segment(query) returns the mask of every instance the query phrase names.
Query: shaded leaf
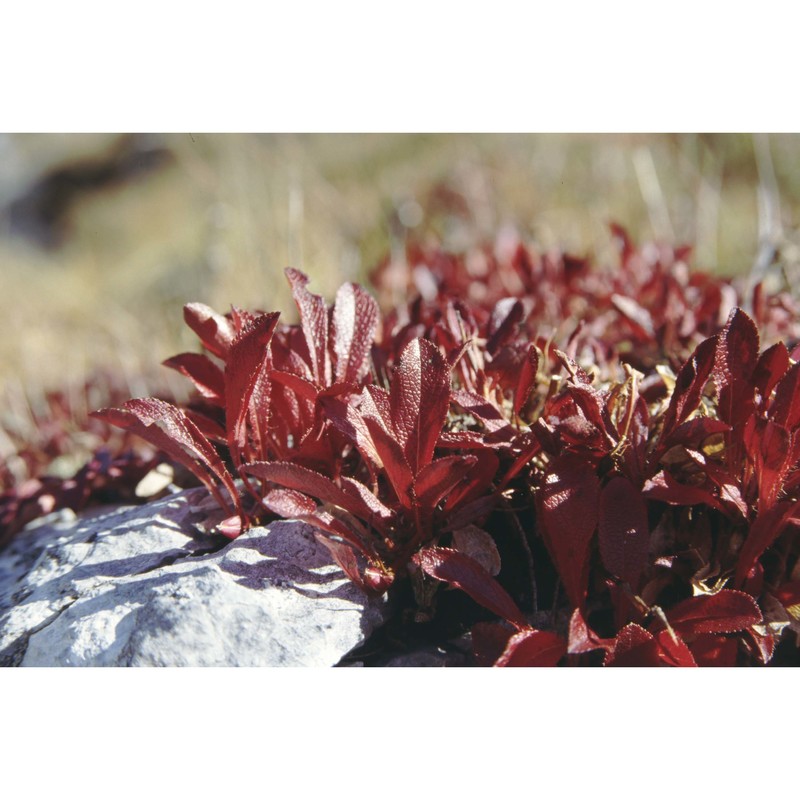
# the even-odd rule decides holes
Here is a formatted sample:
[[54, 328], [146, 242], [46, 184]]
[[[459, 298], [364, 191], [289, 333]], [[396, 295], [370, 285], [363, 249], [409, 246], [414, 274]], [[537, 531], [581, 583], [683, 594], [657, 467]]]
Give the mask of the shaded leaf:
[[352, 548], [341, 542], [332, 539], [328, 536], [317, 534], [316, 538], [324, 545], [349, 580], [363, 590], [369, 591], [370, 587], [361, 574], [355, 554]]
[[598, 530], [598, 540], [603, 564], [609, 572], [628, 583], [636, 592], [641, 574], [646, 565], [649, 545], [649, 534], [647, 509], [640, 492], [624, 476], [615, 476], [603, 489], [600, 496]]
[[614, 640], [601, 638], [593, 631], [589, 627], [580, 608], [576, 608], [570, 619], [568, 641], [568, 653], [573, 654], [581, 654], [600, 649], [607, 651], [613, 648]]
[[643, 487], [642, 494], [649, 499], [659, 500], [673, 505], [690, 506], [704, 504], [719, 510], [723, 510], [722, 504], [716, 496], [704, 488], [680, 483], [673, 478], [669, 472], [661, 470], [655, 477], [647, 481]]
[[706, 634], [698, 636], [691, 644], [690, 648], [698, 666], [727, 667], [736, 666], [739, 643], [737, 638], [727, 636], [720, 634]]
[[441, 547], [428, 547], [418, 552], [412, 559], [424, 572], [434, 578], [451, 584], [464, 591], [478, 603], [520, 629], [529, 627], [527, 621], [510, 596], [488, 572], [473, 559], [453, 549]]
[[198, 353], [183, 353], [163, 361], [163, 365], [179, 372], [191, 380], [201, 395], [216, 405], [224, 405], [224, 372], [206, 356]]
[[474, 392], [462, 389], [452, 392], [452, 401], [462, 409], [479, 420], [488, 432], [494, 432], [507, 429], [512, 432], [512, 426], [497, 406], [486, 398]]
[[477, 561], [490, 575], [495, 576], [500, 572], [501, 564], [500, 555], [492, 536], [484, 530], [474, 525], [468, 525], [453, 532], [453, 548]]
[[516, 630], [503, 623], [497, 622], [479, 622], [472, 626], [471, 631], [472, 646], [476, 664], [482, 667], [492, 666], [501, 656], [505, 650], [510, 638], [514, 635]]
[[361, 396], [343, 401], [337, 398], [321, 396], [319, 401], [325, 413], [326, 417], [336, 430], [353, 443], [366, 461], [374, 469], [383, 468], [383, 462], [376, 448], [363, 414], [357, 409], [356, 404], [360, 404], [363, 397], [368, 395], [365, 390]]
[[704, 441], [710, 437], [730, 431], [731, 426], [721, 420], [710, 417], [696, 417], [681, 424], [675, 428], [668, 438], [669, 446], [681, 445], [699, 450], [702, 446]]
[[737, 585], [741, 585], [744, 581], [757, 560], [765, 550], [773, 544], [786, 528], [800, 513], [800, 501], [796, 502], [785, 500], [779, 502], [758, 516], [751, 526], [738, 557], [735, 580]]
[[315, 402], [320, 392], [313, 382], [301, 376], [291, 373], [273, 369], [269, 371], [269, 379], [290, 389], [296, 394], [303, 399], [311, 402]]
[[447, 456], [435, 460], [423, 467], [418, 474], [414, 483], [414, 489], [417, 505], [426, 508], [433, 508], [453, 489], [463, 480], [467, 471], [479, 461], [475, 456]]
[[547, 545], [573, 607], [581, 607], [584, 602], [588, 577], [589, 547], [597, 525], [600, 484], [593, 467], [583, 459], [568, 453], [552, 461], [541, 490], [540, 507], [540, 518]]
[[554, 667], [566, 653], [566, 644], [562, 638], [550, 632], [531, 629], [519, 631], [510, 638], [503, 653], [493, 665], [497, 667]]

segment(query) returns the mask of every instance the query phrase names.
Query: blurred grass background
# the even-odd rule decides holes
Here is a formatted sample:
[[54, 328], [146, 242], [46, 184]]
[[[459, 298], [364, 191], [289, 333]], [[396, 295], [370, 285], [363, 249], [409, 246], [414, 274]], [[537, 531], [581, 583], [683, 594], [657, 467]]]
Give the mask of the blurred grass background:
[[[746, 134], [530, 134], [308, 134], [168, 134], [147, 139], [172, 153], [167, 164], [100, 191], [78, 193], [66, 211], [63, 243], [49, 249], [18, 235], [0, 218], [0, 393], [31, 396], [78, 381], [97, 368], [120, 372], [134, 394], [145, 394], [157, 375], [177, 392], [184, 382], [158, 366], [164, 358], [197, 345], [183, 324], [181, 308], [188, 301], [202, 301], [223, 312], [232, 304], [295, 315], [282, 270], [290, 264], [309, 273], [313, 290], [330, 298], [343, 280], [363, 280], [370, 268], [408, 235], [434, 235], [455, 250], [493, 237], [502, 225], [512, 225], [541, 245], [609, 260], [608, 221], [619, 221], [640, 241], [654, 239], [695, 245], [694, 266], [727, 274], [748, 272], [756, 257], [759, 238], [759, 185], [772, 185], [781, 231], [790, 241], [800, 221], [800, 136], [785, 134], [756, 137]], [[55, 167], [109, 154], [119, 137], [109, 134], [6, 134], [0, 137], [0, 206], [7, 206]], [[463, 215], [452, 215], [452, 198], [463, 204]]]

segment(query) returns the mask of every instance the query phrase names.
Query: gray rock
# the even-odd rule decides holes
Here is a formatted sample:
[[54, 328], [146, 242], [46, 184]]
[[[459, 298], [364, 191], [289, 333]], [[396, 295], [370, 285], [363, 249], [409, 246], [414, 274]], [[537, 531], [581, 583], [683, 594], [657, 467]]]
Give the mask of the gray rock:
[[57, 666], [333, 666], [384, 622], [388, 613], [384, 598], [370, 598], [345, 578], [311, 528], [303, 523], [282, 521], [250, 530], [232, 542], [202, 533], [205, 491], [193, 489], [144, 506], [107, 510], [78, 518], [68, 515], [42, 520], [22, 531], [0, 555], [0, 665]]

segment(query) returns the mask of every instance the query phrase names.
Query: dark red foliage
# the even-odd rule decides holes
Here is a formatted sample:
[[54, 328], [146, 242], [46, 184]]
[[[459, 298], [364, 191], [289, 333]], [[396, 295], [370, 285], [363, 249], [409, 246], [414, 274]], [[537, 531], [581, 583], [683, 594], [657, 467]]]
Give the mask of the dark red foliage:
[[[505, 235], [496, 245], [459, 256], [412, 244], [403, 262], [383, 264], [372, 277], [384, 300], [396, 298], [385, 314], [366, 290], [352, 283], [341, 287], [332, 306], [308, 290], [309, 278], [293, 268], [286, 271], [300, 319], [296, 325], [279, 324], [278, 315], [232, 310], [223, 316], [200, 304], [188, 304], [183, 314], [206, 352], [182, 353], [165, 363], [191, 380], [197, 396], [186, 408], [148, 397], [98, 412], [95, 417], [140, 435], [196, 476], [229, 514], [220, 532], [230, 537], [275, 515], [309, 521], [346, 575], [368, 591], [414, 598], [416, 617], [429, 621], [459, 593], [463, 601], [462, 629], [471, 628], [476, 662], [501, 666], [579, 664], [670, 666], [767, 663], [800, 632], [800, 547], [794, 534], [800, 521], [800, 373], [796, 360], [800, 323], [789, 295], [741, 297], [731, 282], [687, 269], [688, 250], [636, 245], [620, 227], [612, 227], [620, 262], [607, 270], [559, 253], [540, 253]], [[37, 495], [33, 485], [18, 488], [17, 498]], [[5, 514], [24, 518], [7, 502]], [[752, 316], [740, 307], [752, 299]]]
[[590, 552], [590, 547], [598, 522], [600, 483], [592, 464], [581, 460], [577, 455], [569, 453], [553, 459], [542, 481], [539, 509], [540, 530], [568, 596], [573, 606], [583, 606], [588, 579]]
[[650, 539], [646, 504], [640, 492], [626, 477], [618, 475], [612, 478], [602, 491], [599, 501], [599, 516], [598, 541], [603, 564], [612, 575], [627, 583], [634, 591], [638, 591], [640, 575], [646, 566]]
[[[45, 514], [61, 509], [81, 510], [96, 503], [144, 502], [153, 493], [144, 486], [137, 491], [142, 480], [166, 459], [138, 437], [88, 416], [88, 411], [102, 402], [117, 404], [127, 399], [130, 390], [125, 382], [110, 374], [96, 373], [78, 384], [61, 391], [48, 393], [37, 402], [14, 395], [10, 387], [6, 387], [0, 419], [0, 547], [29, 522]], [[172, 482], [182, 484], [182, 476], [173, 473]]]

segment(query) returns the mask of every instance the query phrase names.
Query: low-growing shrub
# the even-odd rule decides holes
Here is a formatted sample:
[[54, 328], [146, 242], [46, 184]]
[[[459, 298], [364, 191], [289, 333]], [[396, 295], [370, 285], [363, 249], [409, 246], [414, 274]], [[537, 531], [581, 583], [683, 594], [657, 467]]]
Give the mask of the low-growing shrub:
[[687, 268], [688, 250], [649, 246], [637, 249], [622, 228], [614, 227], [621, 263], [601, 270], [584, 259], [538, 252], [512, 240], [460, 256], [411, 246], [404, 261], [384, 263], [372, 277], [380, 298], [411, 297], [384, 310], [362, 286], [344, 284], [329, 307], [297, 269], [286, 270], [301, 321], [282, 325], [277, 313], [253, 313], [234, 308], [224, 316], [196, 302], [185, 307], [185, 320], [201, 341], [204, 353], [183, 353], [165, 362], [193, 381], [197, 399], [184, 407], [147, 397], [97, 412], [95, 417], [144, 438], [196, 475], [225, 511], [217, 530], [230, 538], [274, 515], [309, 521], [348, 578], [370, 592], [403, 591], [416, 624], [438, 619], [447, 604], [441, 590], [448, 584], [469, 596], [454, 627], [470, 627], [476, 662], [499, 665], [724, 665], [772, 663], [780, 642], [784, 660], [796, 658], [800, 613], [800, 561], [795, 533], [800, 520], [800, 376], [797, 311], [789, 294], [768, 295], [761, 286], [744, 299], [730, 282]]

